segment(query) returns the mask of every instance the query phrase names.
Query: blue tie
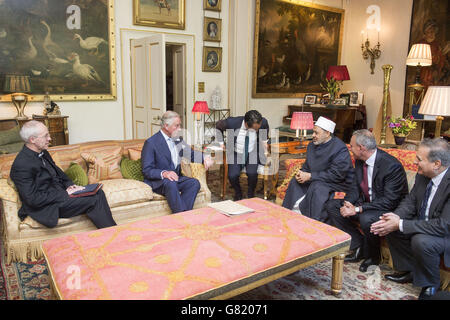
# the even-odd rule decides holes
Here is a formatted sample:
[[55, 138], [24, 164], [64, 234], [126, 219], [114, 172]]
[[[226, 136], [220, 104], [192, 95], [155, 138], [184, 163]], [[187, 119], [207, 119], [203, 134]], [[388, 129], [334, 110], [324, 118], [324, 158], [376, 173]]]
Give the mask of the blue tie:
[[433, 182], [434, 181], [430, 180], [427, 186], [424, 198], [423, 198], [419, 214], [419, 220], [425, 220], [426, 218], [426, 212], [427, 206], [431, 192], [433, 184]]
[[244, 166], [246, 163], [248, 158], [249, 148], [249, 136], [247, 132], [247, 135], [245, 137], [244, 156]]

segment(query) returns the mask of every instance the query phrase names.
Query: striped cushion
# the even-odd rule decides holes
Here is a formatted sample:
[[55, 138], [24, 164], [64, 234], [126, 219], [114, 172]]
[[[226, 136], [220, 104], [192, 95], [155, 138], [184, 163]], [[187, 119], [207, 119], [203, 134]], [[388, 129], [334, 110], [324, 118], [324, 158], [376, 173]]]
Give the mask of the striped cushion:
[[122, 155], [122, 148], [119, 146], [113, 146], [109, 147], [99, 148], [94, 152], [82, 152], [81, 156], [88, 164], [88, 179], [90, 184], [97, 183], [102, 180], [115, 179], [119, 179], [123, 178], [120, 169], [120, 163]]

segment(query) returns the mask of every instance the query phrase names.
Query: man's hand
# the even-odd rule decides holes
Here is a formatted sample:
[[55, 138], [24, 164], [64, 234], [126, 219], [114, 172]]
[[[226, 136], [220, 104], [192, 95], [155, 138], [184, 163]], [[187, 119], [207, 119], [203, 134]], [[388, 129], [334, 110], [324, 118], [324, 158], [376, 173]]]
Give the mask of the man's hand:
[[214, 161], [209, 155], [204, 158], [204, 164], [205, 170], [208, 170], [214, 163]]
[[164, 173], [163, 171], [163, 175], [162, 173], [163, 178], [167, 179], [171, 181], [178, 181], [179, 178], [177, 174], [173, 171], [165, 171]]
[[69, 195], [73, 194], [75, 192], [80, 191], [85, 189], [86, 188], [82, 186], [72, 185], [73, 186], [69, 186], [66, 190]]
[[392, 232], [399, 230], [399, 225], [400, 217], [394, 213], [390, 212], [391, 213], [387, 213], [383, 214], [380, 218], [380, 221], [373, 223], [371, 226], [370, 232], [376, 235], [380, 236], [384, 236]]
[[355, 206], [349, 202], [348, 201], [344, 201], [344, 205], [341, 207], [340, 212], [342, 216], [346, 218], [347, 217], [353, 216], [357, 214], [355, 208]]
[[311, 174], [300, 170], [299, 171], [296, 175], [296, 180], [300, 183], [305, 183], [311, 179]]

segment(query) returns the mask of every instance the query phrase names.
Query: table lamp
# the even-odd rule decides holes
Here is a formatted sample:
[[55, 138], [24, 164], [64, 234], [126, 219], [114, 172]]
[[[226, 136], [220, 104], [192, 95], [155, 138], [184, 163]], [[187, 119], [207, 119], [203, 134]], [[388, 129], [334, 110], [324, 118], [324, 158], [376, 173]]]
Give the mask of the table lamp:
[[432, 59], [431, 48], [429, 44], [424, 44], [414, 44], [411, 48], [406, 61], [406, 65], [411, 66], [416, 66], [416, 73], [415, 84], [418, 85], [420, 84], [420, 79], [421, 67], [426, 66], [432, 66]]
[[199, 136], [200, 132], [199, 128], [200, 126], [201, 114], [209, 114], [209, 110], [208, 105], [206, 101], [196, 101], [194, 104], [192, 111], [196, 116], [195, 128], [196, 130], [195, 136], [196, 138], [196, 143], [194, 144], [199, 144], [200, 138]]
[[330, 66], [327, 73], [326, 77], [327, 81], [327, 86], [328, 87], [324, 88], [330, 95], [330, 103], [334, 100], [335, 96], [336, 93], [340, 91], [340, 85], [341, 87], [343, 81], [350, 80], [350, 78], [348, 70], [346, 66], [347, 65], [342, 65], [338, 66]]
[[28, 101], [28, 95], [31, 91], [31, 85], [30, 81], [29, 76], [19, 75], [6, 75], [4, 85], [4, 93], [11, 93], [11, 99], [17, 111], [16, 119], [21, 120], [29, 119], [24, 113], [25, 107]]
[[442, 122], [444, 116], [450, 116], [450, 86], [430, 86], [428, 88], [419, 110], [418, 113], [420, 114], [437, 116], [436, 120], [435, 137], [436, 138], [440, 137]]
[[312, 112], [294, 112], [292, 116], [290, 128], [294, 130], [296, 130], [296, 137], [299, 138], [299, 130], [303, 130], [303, 134], [302, 137], [303, 139], [306, 135], [306, 130], [310, 130], [313, 129], [314, 125]]

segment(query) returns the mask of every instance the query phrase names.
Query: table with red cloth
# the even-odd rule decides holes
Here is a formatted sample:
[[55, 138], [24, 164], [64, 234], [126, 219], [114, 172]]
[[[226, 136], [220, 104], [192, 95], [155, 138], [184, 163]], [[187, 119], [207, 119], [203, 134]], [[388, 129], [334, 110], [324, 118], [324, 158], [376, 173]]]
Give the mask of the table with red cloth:
[[326, 259], [333, 258], [331, 289], [337, 295], [342, 289], [343, 258], [350, 245], [350, 236], [336, 228], [311, 219], [259, 198], [238, 201], [238, 203], [255, 210], [251, 213], [229, 217], [212, 208], [207, 207], [172, 215], [143, 220], [119, 226], [71, 235], [46, 241], [42, 245], [55, 296], [60, 299], [223, 299], [232, 297]]

